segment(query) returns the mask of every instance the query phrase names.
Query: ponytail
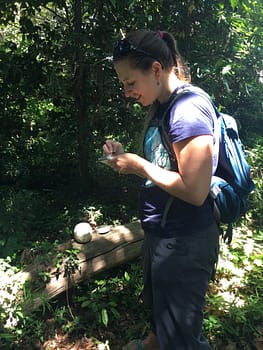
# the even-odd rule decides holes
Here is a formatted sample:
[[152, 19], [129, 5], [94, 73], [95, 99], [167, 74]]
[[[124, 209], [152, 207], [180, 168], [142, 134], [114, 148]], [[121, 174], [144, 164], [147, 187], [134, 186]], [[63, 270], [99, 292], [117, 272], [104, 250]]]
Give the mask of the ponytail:
[[188, 65], [185, 63], [179, 51], [177, 46], [177, 42], [171, 33], [167, 32], [162, 32], [162, 39], [167, 45], [170, 51], [174, 64], [175, 69], [175, 73], [180, 80], [190, 82], [191, 78]]

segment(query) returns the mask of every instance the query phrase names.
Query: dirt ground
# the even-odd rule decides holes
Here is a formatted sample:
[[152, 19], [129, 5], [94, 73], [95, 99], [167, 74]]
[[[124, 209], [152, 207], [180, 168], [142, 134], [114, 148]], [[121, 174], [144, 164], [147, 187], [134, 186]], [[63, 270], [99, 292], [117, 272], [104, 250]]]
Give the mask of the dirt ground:
[[[115, 343], [108, 347], [102, 343], [99, 344], [95, 339], [88, 338], [84, 336], [82, 337], [76, 335], [75, 337], [70, 337], [66, 334], [64, 335], [60, 334], [56, 334], [52, 339], [47, 340], [44, 344], [40, 345], [39, 343], [37, 347], [27, 348], [23, 350], [88, 350], [121, 350], [123, 345], [122, 339], [121, 335], [115, 336], [114, 333], [108, 332], [108, 334], [103, 335], [111, 339]], [[243, 344], [241, 348], [239, 344], [227, 341], [223, 344], [214, 344], [213, 350], [239, 350], [243, 349], [252, 350], [263, 350], [263, 335], [255, 340], [254, 344], [247, 344], [246, 348]], [[262, 327], [262, 335], [263, 333], [263, 325]]]

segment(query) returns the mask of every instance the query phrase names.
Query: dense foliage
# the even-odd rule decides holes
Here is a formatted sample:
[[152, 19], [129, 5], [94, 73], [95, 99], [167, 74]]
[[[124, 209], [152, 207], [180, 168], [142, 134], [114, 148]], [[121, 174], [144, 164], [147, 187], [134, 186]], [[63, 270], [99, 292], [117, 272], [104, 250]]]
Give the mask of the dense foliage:
[[185, 2], [163, 1], [96, 1], [96, 7], [93, 1], [56, 1], [50, 2], [42, 0], [33, 2], [23, 1], [17, 2], [1, 1], [1, 34], [0, 65], [1, 155], [0, 177], [2, 183], [13, 183], [23, 186], [36, 188], [71, 183], [74, 179], [81, 180], [81, 186], [91, 187], [98, 181], [98, 168], [95, 161], [106, 136], [113, 135], [121, 139], [127, 147], [136, 147], [136, 134], [141, 129], [143, 114], [139, 106], [125, 103], [110, 60], [114, 39], [133, 28], [146, 27], [150, 29], [162, 28], [171, 31], [177, 37], [181, 51], [189, 63], [192, 71], [193, 82], [208, 90], [219, 106], [236, 115], [242, 126], [241, 132], [250, 144], [262, 130], [262, 85], [259, 81], [262, 58], [262, 38], [261, 25], [262, 5], [260, 1], [189, 1]]
[[[125, 99], [111, 63], [111, 54], [114, 41], [124, 33], [135, 28], [161, 29], [171, 31], [177, 39], [180, 50], [191, 68], [192, 82], [207, 90], [222, 110], [234, 115], [239, 122], [240, 134], [248, 153], [257, 188], [250, 200], [251, 211], [241, 223], [242, 230], [252, 232], [252, 237], [262, 244], [263, 177], [262, 170], [263, 149], [262, 134], [263, 127], [262, 28], [263, 4], [261, 0], [188, 0], [184, 1], [160, 0], [106, 0], [58, 0], [10, 1], [0, 0], [0, 195], [0, 255], [2, 259], [0, 273], [11, 275], [21, 268], [21, 254], [25, 249], [42, 250], [70, 237], [73, 225], [84, 217], [91, 208], [100, 214], [97, 219], [102, 223], [128, 222], [137, 216], [137, 190], [141, 180], [131, 176], [121, 177], [115, 174], [97, 161], [105, 138], [112, 137], [123, 142], [127, 150], [139, 151], [145, 111], [141, 106]], [[209, 336], [226, 332], [227, 336], [235, 341], [244, 329], [230, 331], [223, 301], [214, 298], [209, 301], [213, 316], [207, 316], [205, 326]], [[259, 281], [258, 290], [253, 276], [246, 277], [251, 286], [251, 294], [246, 289], [244, 295], [251, 299], [243, 314], [237, 312], [234, 323], [240, 325], [248, 315], [256, 315], [256, 325], [260, 324], [257, 300], [250, 297], [252, 293], [260, 293], [262, 289], [258, 263], [253, 269]], [[118, 321], [115, 295], [110, 305], [98, 298], [90, 304], [76, 293], [77, 303], [82, 303], [98, 316], [97, 322], [106, 326], [107, 310]], [[21, 327], [15, 333], [15, 337], [21, 341], [29, 324], [36, 328], [35, 333], [42, 332], [42, 325], [36, 323], [34, 317], [26, 319], [20, 314]], [[123, 280], [115, 282], [119, 286], [137, 278], [136, 267], [134, 272], [128, 271]], [[257, 251], [249, 257], [251, 265], [257, 259], [262, 259], [262, 254]], [[0, 335], [9, 343], [9, 334], [4, 334], [0, 321]], [[66, 317], [64, 312], [58, 308], [61, 317], [54, 315], [61, 323]], [[100, 291], [101, 286], [92, 285], [90, 290]], [[119, 288], [110, 280], [110, 290]], [[7, 316], [0, 306], [1, 319]], [[125, 305], [133, 311], [133, 301]], [[256, 326], [251, 320], [253, 331], [254, 336]], [[132, 296], [124, 294], [124, 301]], [[102, 310], [98, 309], [98, 303], [102, 303]], [[134, 287], [137, 296], [139, 286]]]

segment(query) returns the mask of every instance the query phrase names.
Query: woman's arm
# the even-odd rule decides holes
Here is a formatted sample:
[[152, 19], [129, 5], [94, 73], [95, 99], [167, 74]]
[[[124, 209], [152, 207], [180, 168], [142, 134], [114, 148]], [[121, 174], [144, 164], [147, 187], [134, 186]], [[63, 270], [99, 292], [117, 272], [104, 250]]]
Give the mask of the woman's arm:
[[167, 170], [157, 166], [135, 154], [129, 153], [125, 153], [117, 156], [108, 162], [112, 168], [122, 174], [135, 174], [149, 179], [158, 186], [170, 194], [191, 204], [198, 206], [202, 205], [208, 195], [210, 187], [212, 171], [213, 138], [209, 135], [204, 135], [195, 137], [173, 144], [173, 148], [175, 153], [178, 164], [178, 172]]

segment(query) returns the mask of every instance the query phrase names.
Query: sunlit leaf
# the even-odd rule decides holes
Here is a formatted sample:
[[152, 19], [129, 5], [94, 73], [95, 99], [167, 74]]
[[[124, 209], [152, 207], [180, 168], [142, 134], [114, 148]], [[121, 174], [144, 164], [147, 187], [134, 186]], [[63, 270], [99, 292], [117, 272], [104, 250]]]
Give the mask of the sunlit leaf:
[[230, 0], [231, 6], [233, 10], [237, 7], [238, 1], [239, 0]]
[[224, 67], [223, 66], [222, 73], [224, 75], [225, 75], [229, 73], [230, 73], [232, 67], [230, 66], [232, 65], [228, 65]]
[[130, 280], [130, 276], [128, 272], [126, 270], [124, 276], [126, 281], [129, 281]]
[[108, 325], [108, 313], [106, 309], [105, 308], [101, 310], [101, 315], [102, 321], [106, 328]]

